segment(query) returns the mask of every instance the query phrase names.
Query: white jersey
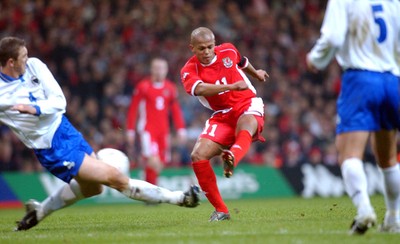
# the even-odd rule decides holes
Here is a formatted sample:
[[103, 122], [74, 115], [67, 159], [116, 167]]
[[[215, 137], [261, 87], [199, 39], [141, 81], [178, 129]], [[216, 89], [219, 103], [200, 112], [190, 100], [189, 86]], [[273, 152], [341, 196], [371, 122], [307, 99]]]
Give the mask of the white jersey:
[[[36, 58], [29, 58], [27, 62], [26, 73], [17, 79], [12, 78], [4, 74], [0, 73], [0, 121], [11, 128], [18, 137], [28, 148], [39, 149], [50, 148], [53, 137], [60, 124], [66, 108], [66, 100], [60, 87], [48, 68], [43, 62]], [[40, 107], [40, 115], [23, 114], [17, 111], [9, 110], [15, 104], [28, 104]]]
[[321, 30], [321, 35], [317, 42], [308, 55], [308, 58], [315, 67], [319, 69], [324, 69], [335, 55], [339, 64], [344, 70], [349, 69], [359, 69], [380, 72], [390, 72], [398, 76], [400, 75], [400, 0], [329, 0]]

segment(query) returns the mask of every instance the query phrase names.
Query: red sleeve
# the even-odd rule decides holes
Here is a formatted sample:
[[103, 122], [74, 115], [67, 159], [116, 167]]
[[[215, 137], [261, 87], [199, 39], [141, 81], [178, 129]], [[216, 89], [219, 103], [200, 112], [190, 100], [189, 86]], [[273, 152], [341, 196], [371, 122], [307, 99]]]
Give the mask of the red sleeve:
[[186, 92], [191, 95], [194, 96], [194, 90], [196, 86], [201, 80], [199, 76], [198, 75], [197, 68], [197, 64], [194, 59], [194, 57], [192, 57], [184, 66], [181, 70], [181, 81]]
[[172, 98], [171, 107], [171, 111], [172, 119], [173, 119], [176, 130], [183, 129], [185, 129], [185, 123], [181, 107], [179, 103], [178, 97], [178, 93], [176, 87], [171, 83]]
[[127, 116], [126, 121], [126, 130], [135, 130], [137, 117], [139, 104], [143, 97], [144, 92], [143, 91], [143, 85], [140, 83], [139, 83], [134, 91], [132, 96], [130, 105], [129, 107]]

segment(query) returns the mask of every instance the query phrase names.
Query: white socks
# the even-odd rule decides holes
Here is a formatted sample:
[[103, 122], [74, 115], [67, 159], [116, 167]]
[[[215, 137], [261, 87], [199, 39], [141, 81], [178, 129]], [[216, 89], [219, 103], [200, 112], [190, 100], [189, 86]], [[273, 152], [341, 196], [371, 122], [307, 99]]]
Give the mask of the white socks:
[[371, 205], [367, 189], [367, 182], [366, 175], [364, 171], [363, 164], [361, 160], [357, 158], [350, 158], [345, 160], [341, 166], [341, 171], [345, 186], [346, 191], [349, 196], [352, 200], [357, 209], [357, 215], [362, 216], [370, 213], [374, 211]]
[[386, 206], [387, 211], [386, 211], [384, 223], [387, 225], [391, 225], [396, 223], [400, 223], [400, 217], [399, 213], [400, 203], [400, 169], [398, 164], [393, 166], [385, 169], [381, 169], [383, 174], [384, 184], [384, 190], [385, 188], [384, 194]]
[[154, 203], [168, 203], [178, 205], [182, 203], [184, 198], [184, 193], [181, 191], [171, 191], [167, 189], [163, 188], [157, 186], [141, 180], [129, 179], [129, 188], [121, 192], [128, 197], [137, 200], [144, 201]]
[[41, 204], [41, 209], [39, 209], [37, 213], [38, 221], [42, 220], [44, 218], [50, 214], [54, 211], [70, 205], [78, 201], [79, 200], [85, 198], [82, 194], [78, 183], [74, 179], [68, 184], [66, 184], [61, 188], [45, 199]]
[[[131, 179], [129, 181], [129, 188], [121, 192], [132, 199], [154, 203], [168, 203], [172, 204], [179, 205], [183, 202], [184, 198], [184, 193], [181, 191], [172, 191], [156, 186], [144, 181]], [[80, 187], [76, 180], [73, 179], [69, 184], [66, 184], [61, 188], [48, 197], [41, 203], [41, 207], [37, 211], [37, 215], [38, 221], [40, 221], [53, 212], [57, 210], [68, 206], [84, 198], [85, 198], [82, 194]]]

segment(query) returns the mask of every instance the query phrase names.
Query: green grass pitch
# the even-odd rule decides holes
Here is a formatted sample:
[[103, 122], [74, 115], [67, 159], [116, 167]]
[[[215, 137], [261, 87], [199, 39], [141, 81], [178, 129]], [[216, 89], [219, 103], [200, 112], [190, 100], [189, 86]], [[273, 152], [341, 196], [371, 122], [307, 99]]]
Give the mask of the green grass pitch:
[[[363, 236], [348, 236], [348, 229], [351, 221], [355, 214], [355, 210], [347, 197], [340, 198], [317, 198], [309, 199], [295, 198], [246, 200], [226, 201], [231, 211], [232, 221], [226, 221], [209, 223], [208, 219], [213, 209], [207, 201], [202, 201], [201, 205], [193, 209], [184, 208], [166, 204], [155, 206], [146, 206], [142, 203], [105, 205], [77, 205], [55, 212], [38, 225], [30, 230], [21, 232], [13, 232], [15, 220], [20, 219], [24, 213], [24, 209], [0, 210], [0, 243], [147, 243], [243, 243], [247, 244], [264, 243], [297, 243], [399, 243], [400, 235], [396, 234], [379, 233], [376, 228], [372, 228]], [[382, 196], [375, 196], [371, 199], [381, 223], [385, 210]]]

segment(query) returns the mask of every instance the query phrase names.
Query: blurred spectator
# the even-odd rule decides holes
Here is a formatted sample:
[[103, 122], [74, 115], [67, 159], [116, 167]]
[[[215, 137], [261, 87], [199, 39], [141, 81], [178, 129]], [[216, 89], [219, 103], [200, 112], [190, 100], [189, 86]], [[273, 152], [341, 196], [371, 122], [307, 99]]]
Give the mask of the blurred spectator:
[[323, 160], [322, 154], [321, 150], [317, 147], [313, 147], [308, 153], [309, 163], [311, 163], [311, 165], [317, 165], [322, 164]]

